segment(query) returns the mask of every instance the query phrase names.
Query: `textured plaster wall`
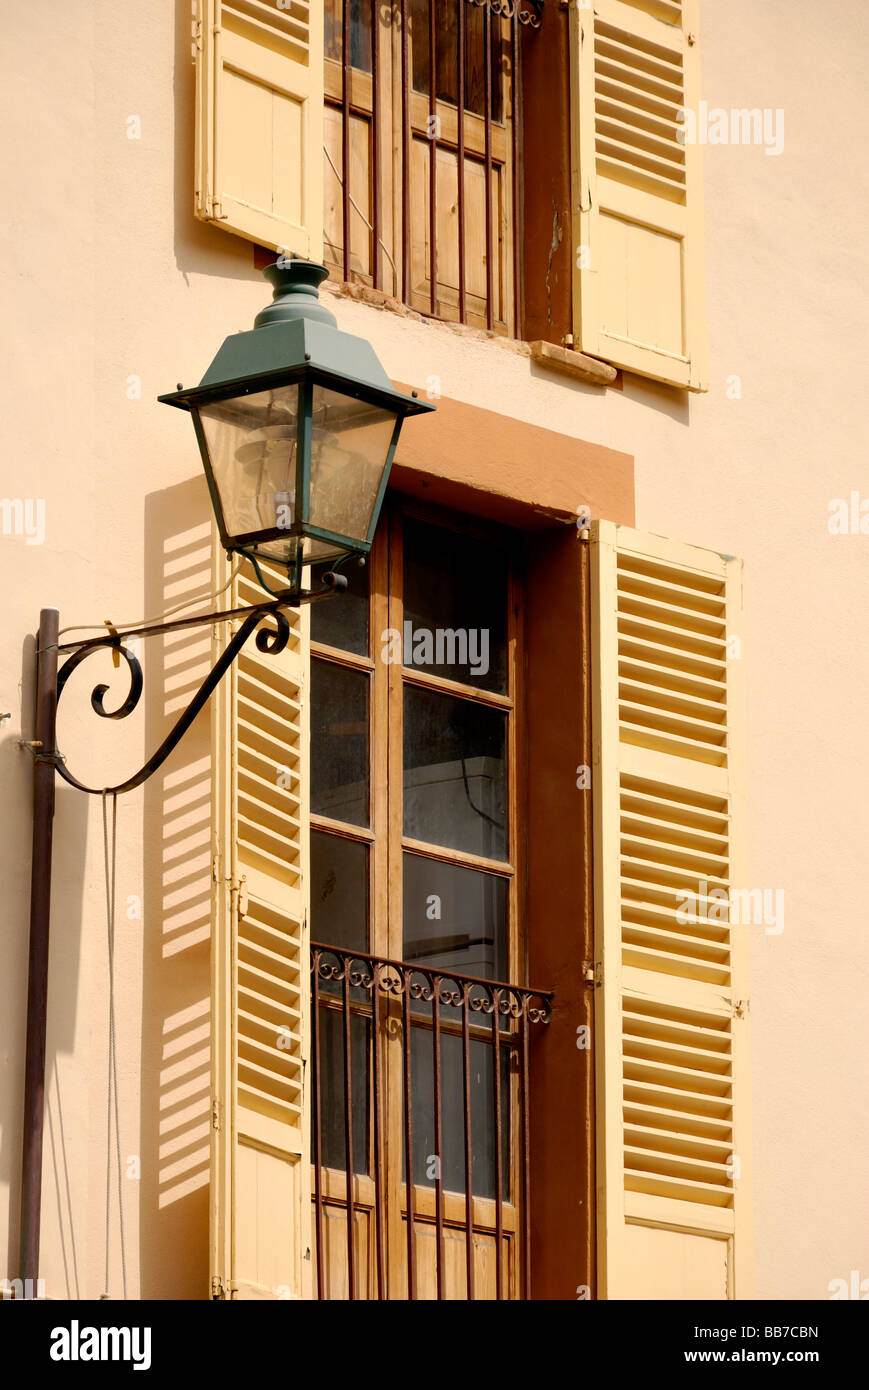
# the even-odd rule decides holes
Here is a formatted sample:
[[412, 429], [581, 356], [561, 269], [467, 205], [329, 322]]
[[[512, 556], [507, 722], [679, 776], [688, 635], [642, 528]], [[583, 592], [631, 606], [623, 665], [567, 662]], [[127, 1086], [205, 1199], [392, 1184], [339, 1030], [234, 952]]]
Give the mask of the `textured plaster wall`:
[[[761, 1298], [826, 1297], [829, 1280], [869, 1269], [865, 1002], [869, 969], [865, 903], [867, 740], [869, 537], [828, 535], [828, 502], [856, 490], [869, 499], [865, 413], [867, 172], [861, 135], [868, 13], [860, 0], [842, 0], [830, 25], [819, 26], [809, 0], [704, 5], [705, 97], [714, 105], [785, 109], [785, 151], [773, 159], [756, 148], [707, 148], [705, 166], [711, 388], [701, 399], [628, 378], [623, 393], [569, 382], [498, 346], [338, 300], [340, 326], [369, 337], [394, 378], [635, 456], [638, 526], [746, 558], [744, 654], [749, 696], [750, 886], [785, 889], [784, 932], [755, 931], [752, 987], [756, 1292]], [[264, 296], [249, 245], [192, 219], [192, 76], [187, 5], [50, 0], [17, 9], [2, 54], [2, 185], [11, 191], [1, 234], [4, 317], [1, 495], [46, 501], [45, 543], [0, 536], [0, 713], [0, 797], [2, 801], [0, 971], [0, 1275], [16, 1242], [29, 859], [27, 756], [16, 741], [30, 735], [32, 634], [40, 605], [59, 605], [62, 624], [139, 619], [209, 589], [207, 506], [187, 422], [154, 402], [158, 392], [198, 379], [225, 333], [248, 327]], [[158, 783], [119, 802], [117, 996], [124, 1207], [130, 1295], [202, 1297], [207, 1271], [208, 730], [204, 721]], [[94, 1296], [103, 1291], [108, 1003], [101, 804], [61, 788], [58, 796], [50, 998], [43, 1262], [48, 1294]], [[201, 675], [209, 640], [195, 636], [146, 657], [153, 691], [133, 720], [96, 726], [86, 704], [98, 660], [65, 699], [62, 746], [74, 770], [97, 785], [141, 763]], [[110, 1290], [121, 1293], [117, 1220], [113, 1217]], [[567, 507], [586, 501], [580, 471]], [[727, 396], [731, 376], [741, 377], [741, 400]], [[141, 120], [141, 139], [128, 139], [131, 115]]]

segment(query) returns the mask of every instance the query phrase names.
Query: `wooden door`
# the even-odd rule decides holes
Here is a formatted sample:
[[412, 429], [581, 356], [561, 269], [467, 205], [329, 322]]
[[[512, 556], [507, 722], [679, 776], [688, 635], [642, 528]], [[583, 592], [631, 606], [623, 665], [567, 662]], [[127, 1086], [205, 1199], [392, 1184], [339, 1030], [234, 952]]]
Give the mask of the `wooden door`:
[[[521, 965], [517, 816], [519, 607], [511, 548], [505, 536], [458, 531], [451, 519], [394, 505], [367, 570], [351, 572], [350, 609], [314, 609], [312, 635], [312, 939], [354, 956], [352, 978], [327, 978], [346, 957], [324, 952], [316, 986], [318, 1102], [314, 1150], [319, 1156], [314, 1228], [323, 1249], [320, 1289], [323, 1297], [478, 1298], [518, 1296], [520, 1263], [517, 1024], [486, 1007], [500, 997], [481, 981], [517, 981]], [[403, 993], [371, 986], [369, 957], [391, 962], [392, 978], [404, 980]], [[443, 970], [443, 997], [431, 998], [432, 978]]]

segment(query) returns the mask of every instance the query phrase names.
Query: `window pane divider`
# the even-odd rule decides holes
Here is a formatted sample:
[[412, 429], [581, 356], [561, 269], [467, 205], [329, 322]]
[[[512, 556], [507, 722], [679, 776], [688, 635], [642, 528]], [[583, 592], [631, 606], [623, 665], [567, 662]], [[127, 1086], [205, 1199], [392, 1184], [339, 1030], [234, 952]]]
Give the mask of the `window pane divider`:
[[468, 852], [444, 846], [439, 846], [402, 836], [402, 849], [425, 857], [469, 868], [478, 869], [505, 877], [510, 878], [515, 874], [515, 866], [507, 861], [494, 860]]
[[310, 646], [311, 656], [366, 672], [372, 672], [375, 668], [375, 662], [369, 657], [342, 649], [332, 647], [311, 641]]
[[419, 668], [402, 667], [402, 677], [408, 684], [461, 697], [508, 712], [514, 709], [514, 701], [510, 696], [426, 672]]
[[312, 830], [324, 831], [350, 839], [370, 843], [375, 840], [375, 832], [369, 828], [333, 819], [311, 811], [310, 818], [310, 825]]

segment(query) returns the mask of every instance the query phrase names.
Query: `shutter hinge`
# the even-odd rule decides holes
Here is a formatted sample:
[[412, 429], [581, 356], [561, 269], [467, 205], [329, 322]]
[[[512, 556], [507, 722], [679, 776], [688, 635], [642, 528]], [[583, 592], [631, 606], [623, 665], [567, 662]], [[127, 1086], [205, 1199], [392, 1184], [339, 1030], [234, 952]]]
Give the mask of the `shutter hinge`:
[[202, 21], [198, 18], [194, 18], [192, 22], [192, 41], [191, 52], [194, 62], [197, 53], [202, 51]]
[[230, 893], [235, 896], [235, 906], [239, 919], [243, 918], [247, 915], [248, 907], [248, 894], [247, 889], [246, 876], [242, 876], [241, 881], [231, 884], [230, 889]]
[[221, 1276], [213, 1276], [211, 1282], [211, 1296], [213, 1300], [225, 1300], [227, 1297], [231, 1299], [237, 1291], [238, 1287], [237, 1283], [233, 1281], [224, 1281]]
[[212, 1129], [215, 1131], [219, 1131], [221, 1127], [221, 1104], [219, 1100], [215, 1098], [212, 1102], [212, 1119], [211, 1117]]
[[213, 220], [228, 220], [228, 214], [223, 214], [220, 199], [212, 197], [211, 202], [211, 210], [210, 215]]
[[602, 983], [602, 969], [599, 963], [585, 961], [583, 964], [583, 979], [584, 983], [593, 985], [598, 988]]
[[214, 883], [219, 883], [221, 880], [220, 867], [220, 855], [218, 851], [213, 854], [212, 865], [212, 879]]

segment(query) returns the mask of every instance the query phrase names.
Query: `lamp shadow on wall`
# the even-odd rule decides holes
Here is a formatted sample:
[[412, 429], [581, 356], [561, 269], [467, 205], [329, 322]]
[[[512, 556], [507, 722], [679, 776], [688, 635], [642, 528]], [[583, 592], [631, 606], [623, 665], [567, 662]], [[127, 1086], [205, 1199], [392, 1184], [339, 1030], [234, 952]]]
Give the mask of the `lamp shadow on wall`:
[[[141, 1298], [207, 1298], [209, 1221], [211, 825], [210, 738], [209, 710], [207, 706], [161, 769], [144, 785], [144, 944], [142, 998], [140, 1246]], [[145, 508], [145, 554], [151, 557], [146, 584], [146, 609], [151, 616], [190, 602], [185, 614], [211, 611], [211, 512], [203, 477], [148, 495]], [[212, 627], [205, 625], [152, 640], [148, 654], [147, 747], [154, 750], [188, 704], [212, 665]]]

